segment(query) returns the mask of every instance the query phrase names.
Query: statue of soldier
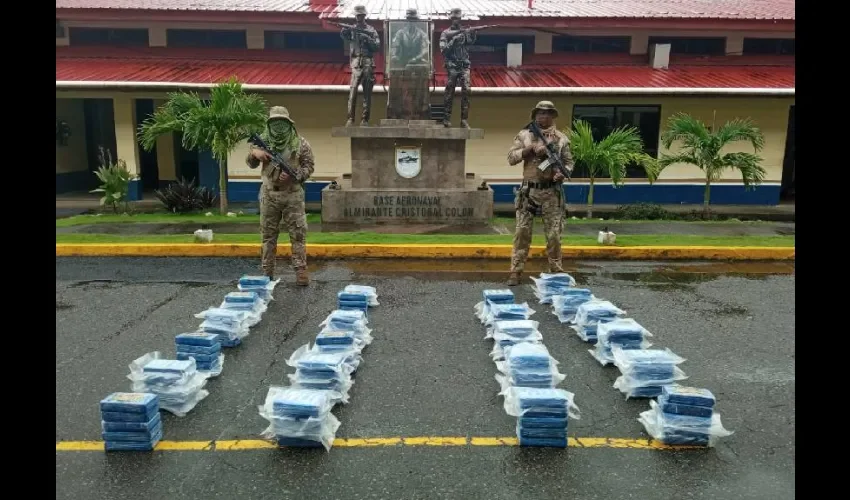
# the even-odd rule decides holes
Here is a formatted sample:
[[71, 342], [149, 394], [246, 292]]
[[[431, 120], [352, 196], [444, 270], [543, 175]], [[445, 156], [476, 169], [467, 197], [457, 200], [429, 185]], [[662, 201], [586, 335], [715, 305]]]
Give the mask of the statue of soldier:
[[[562, 188], [564, 177], [561, 172], [549, 167], [541, 171], [538, 167], [548, 156], [546, 144], [537, 138], [531, 130], [525, 128], [518, 133], [508, 154], [508, 163], [513, 166], [523, 162], [523, 182], [515, 197], [516, 225], [508, 286], [515, 286], [519, 284], [528, 254], [532, 236], [533, 220], [537, 210], [541, 209], [547, 245], [546, 249], [550, 273], [562, 272], [561, 236], [566, 216], [566, 205]], [[559, 113], [551, 101], [540, 101], [531, 111], [531, 120], [535, 121], [547, 142], [554, 145], [567, 171], [572, 172], [574, 163], [570, 150], [568, 136], [556, 128], [555, 121]]]
[[380, 39], [376, 29], [365, 22], [367, 13], [364, 5], [356, 5], [354, 9], [356, 21], [355, 28], [345, 27], [341, 30], [340, 36], [350, 43], [350, 61], [351, 75], [348, 105], [348, 117], [346, 126], [353, 125], [355, 116], [358, 85], [362, 85], [363, 93], [363, 107], [360, 125], [367, 126], [370, 118], [372, 91], [375, 83], [374, 68], [374, 54], [380, 49]]
[[306, 243], [307, 225], [306, 220], [304, 184], [314, 172], [315, 159], [312, 149], [308, 141], [298, 133], [287, 109], [282, 106], [275, 106], [270, 109], [266, 130], [261, 135], [265, 143], [276, 153], [285, 158], [298, 177], [292, 178], [273, 161], [271, 156], [262, 150], [252, 146], [246, 161], [249, 168], [255, 169], [262, 165], [261, 173], [262, 183], [259, 196], [261, 225], [262, 249], [261, 265], [264, 274], [274, 279], [276, 253], [281, 222], [288, 233], [291, 245], [291, 263], [296, 272], [296, 284], [302, 286], [309, 285], [306, 257]]
[[444, 94], [445, 115], [442, 123], [446, 127], [450, 127], [455, 89], [459, 82], [461, 86], [461, 127], [469, 128], [468, 120], [469, 108], [470, 80], [470, 62], [468, 46], [475, 43], [477, 35], [475, 30], [462, 30], [460, 23], [462, 16], [462, 10], [458, 8], [453, 8], [450, 13], [451, 27], [441, 33], [439, 44], [448, 76]]
[[397, 31], [393, 36], [391, 50], [391, 61], [393, 67], [404, 67], [408, 65], [419, 65], [427, 63], [428, 59], [428, 34], [413, 21], [420, 21], [416, 8], [408, 8], [406, 12], [405, 18], [408, 22], [405, 27]]

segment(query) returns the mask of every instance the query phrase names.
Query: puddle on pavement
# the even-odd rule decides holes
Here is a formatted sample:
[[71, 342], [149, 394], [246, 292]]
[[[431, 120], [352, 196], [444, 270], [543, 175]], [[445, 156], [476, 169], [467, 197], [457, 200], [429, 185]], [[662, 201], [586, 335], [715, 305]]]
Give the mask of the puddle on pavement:
[[[663, 285], [681, 285], [707, 282], [723, 276], [733, 276], [751, 279], [763, 279], [770, 275], [794, 275], [794, 264], [767, 262], [747, 262], [689, 263], [614, 261], [594, 261], [590, 262], [564, 262], [564, 271], [572, 275], [580, 285], [595, 277], [604, 277], [618, 280]], [[504, 259], [482, 260], [377, 259], [369, 260], [318, 261], [313, 266], [315, 270], [333, 267], [344, 267], [359, 276], [407, 277], [432, 281], [501, 281], [507, 278], [510, 264]], [[535, 276], [548, 270], [546, 261], [535, 260], [526, 263], [525, 276]], [[533, 283], [526, 277], [523, 282]]]

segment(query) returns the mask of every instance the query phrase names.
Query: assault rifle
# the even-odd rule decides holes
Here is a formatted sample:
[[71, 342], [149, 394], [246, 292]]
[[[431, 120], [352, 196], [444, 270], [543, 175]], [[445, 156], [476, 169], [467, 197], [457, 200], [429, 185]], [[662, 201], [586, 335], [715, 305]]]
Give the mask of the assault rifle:
[[279, 168], [293, 179], [297, 181], [297, 175], [286, 160], [279, 154], [271, 150], [261, 138], [255, 133], [253, 133], [248, 140], [248, 143], [253, 145], [270, 155], [272, 158], [271, 163], [277, 168]]
[[565, 166], [559, 153], [551, 142], [547, 142], [535, 120], [532, 120], [527, 126], [526, 128], [531, 131], [534, 136], [543, 142], [547, 150], [547, 158], [537, 167], [542, 171], [551, 166], [561, 173], [565, 178], [569, 179], [571, 178], [570, 173]]
[[362, 28], [356, 25], [346, 24], [328, 21], [326, 22], [331, 25], [337, 26], [343, 29], [347, 29], [352, 31], [356, 34], [362, 34], [368, 36], [372, 36], [371, 32], [364, 28]]
[[478, 26], [474, 26], [457, 29], [458, 30], [449, 29], [444, 32], [449, 40], [450, 41], [462, 33], [475, 32], [485, 29], [500, 27], [500, 25], [480, 25]]

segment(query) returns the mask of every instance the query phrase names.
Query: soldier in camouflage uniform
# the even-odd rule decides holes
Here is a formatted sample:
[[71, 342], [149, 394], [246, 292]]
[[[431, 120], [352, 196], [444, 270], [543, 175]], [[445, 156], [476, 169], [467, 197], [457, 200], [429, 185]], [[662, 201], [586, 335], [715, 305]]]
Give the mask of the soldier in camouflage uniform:
[[418, 65], [425, 64], [428, 60], [428, 34], [414, 21], [420, 21], [417, 9], [413, 8], [406, 9], [405, 20], [410, 21], [404, 28], [400, 29], [394, 34], [391, 45], [391, 60], [394, 67], [412, 65]]
[[469, 128], [468, 120], [469, 110], [470, 78], [470, 60], [467, 46], [475, 43], [477, 36], [475, 31], [458, 32], [461, 28], [460, 22], [462, 17], [462, 11], [458, 8], [453, 8], [450, 13], [451, 27], [441, 33], [439, 44], [440, 50], [444, 58], [444, 62], [448, 77], [444, 95], [445, 114], [443, 122], [444, 127], [450, 127], [455, 89], [459, 82], [461, 86], [461, 127]]
[[259, 149], [253, 147], [245, 161], [252, 170], [262, 165], [262, 183], [259, 194], [262, 238], [262, 268], [265, 275], [274, 278], [276, 250], [282, 222], [289, 234], [291, 246], [291, 262], [296, 271], [296, 284], [306, 286], [309, 282], [306, 259], [306, 238], [307, 228], [305, 206], [304, 182], [314, 173], [314, 156], [310, 145], [306, 139], [299, 135], [287, 109], [281, 106], [271, 107], [266, 129], [261, 135], [268, 147], [288, 160], [289, 168], [298, 174], [293, 179], [271, 160], [271, 156]]
[[[526, 128], [518, 133], [508, 154], [508, 163], [513, 166], [523, 161], [523, 181], [515, 196], [516, 222], [516, 229], [514, 237], [510, 275], [507, 285], [512, 286], [519, 285], [532, 238], [533, 219], [537, 209], [541, 209], [547, 244], [546, 248], [550, 272], [562, 272], [561, 236], [566, 216], [566, 207], [562, 185], [565, 176], [549, 167], [542, 171], [538, 167], [547, 157], [547, 150], [545, 144], [534, 136], [533, 132]], [[555, 120], [559, 113], [551, 101], [540, 101], [531, 112], [531, 120], [535, 121], [548, 142], [554, 144], [568, 172], [572, 172], [574, 165], [566, 134], [556, 129]]]
[[374, 55], [380, 48], [380, 39], [376, 29], [365, 22], [367, 12], [363, 5], [354, 6], [354, 11], [356, 18], [356, 27], [360, 30], [355, 30], [348, 28], [343, 28], [340, 34], [342, 38], [350, 43], [350, 65], [351, 71], [350, 90], [348, 104], [348, 118], [346, 126], [353, 125], [355, 115], [358, 85], [362, 85], [363, 93], [363, 106], [361, 126], [367, 126], [370, 117], [372, 90], [375, 83], [374, 68]]

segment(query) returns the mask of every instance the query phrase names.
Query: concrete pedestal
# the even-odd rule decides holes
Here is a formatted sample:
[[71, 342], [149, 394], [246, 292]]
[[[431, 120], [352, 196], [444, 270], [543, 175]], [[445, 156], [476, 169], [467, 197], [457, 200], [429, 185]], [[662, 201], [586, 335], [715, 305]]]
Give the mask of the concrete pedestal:
[[328, 186], [322, 192], [322, 223], [349, 223], [354, 225], [371, 223], [428, 224], [485, 224], [493, 215], [493, 192], [488, 186], [481, 190], [481, 180], [465, 173], [465, 149], [467, 140], [484, 138], [482, 129], [445, 128], [431, 120], [414, 120], [386, 119], [376, 127], [337, 127], [332, 130], [332, 137], [351, 137], [352, 174], [350, 179], [342, 178], [337, 180], [338, 190]]

